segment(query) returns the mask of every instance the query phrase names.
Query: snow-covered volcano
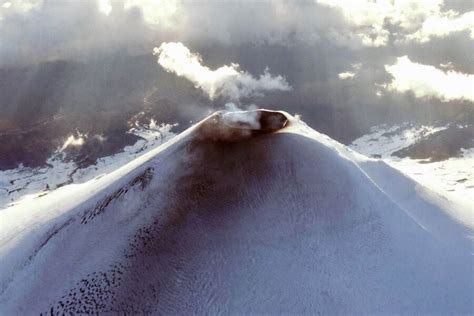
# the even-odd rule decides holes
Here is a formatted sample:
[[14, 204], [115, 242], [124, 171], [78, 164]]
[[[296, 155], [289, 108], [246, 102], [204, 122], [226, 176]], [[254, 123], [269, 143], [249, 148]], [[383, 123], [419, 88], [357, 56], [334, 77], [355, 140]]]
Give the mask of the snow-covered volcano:
[[367, 158], [316, 132], [286, 113], [257, 111], [247, 114], [216, 113], [154, 150], [109, 174], [81, 185], [64, 186], [49, 195], [0, 211], [0, 314], [77, 313], [216, 314], [297, 313], [474, 313], [473, 247], [474, 225], [471, 211], [448, 202], [382, 162]]

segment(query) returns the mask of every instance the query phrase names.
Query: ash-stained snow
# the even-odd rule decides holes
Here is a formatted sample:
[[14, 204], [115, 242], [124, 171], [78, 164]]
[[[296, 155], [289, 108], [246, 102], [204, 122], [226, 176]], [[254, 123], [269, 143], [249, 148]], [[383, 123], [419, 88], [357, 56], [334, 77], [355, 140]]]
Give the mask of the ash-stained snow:
[[107, 175], [82, 184], [64, 186], [45, 196], [0, 211], [0, 314], [74, 313], [127, 314], [381, 314], [393, 313], [424, 314], [472, 314], [474, 293], [473, 250], [474, 225], [462, 207], [445, 199], [381, 161], [368, 158], [307, 127], [304, 123], [285, 114], [290, 121], [282, 130], [229, 140], [201, 137], [207, 123], [215, 125], [215, 115]]

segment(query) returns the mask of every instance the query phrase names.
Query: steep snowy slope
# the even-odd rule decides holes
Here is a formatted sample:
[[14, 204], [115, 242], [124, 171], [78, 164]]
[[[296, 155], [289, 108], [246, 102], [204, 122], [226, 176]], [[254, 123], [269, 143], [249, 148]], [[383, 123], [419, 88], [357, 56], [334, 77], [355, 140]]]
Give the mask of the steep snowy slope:
[[[474, 190], [474, 126], [470, 124], [461, 125], [455, 124], [432, 126], [415, 125], [408, 123], [393, 126], [383, 125], [373, 127], [372, 132], [355, 140], [349, 147], [354, 150], [365, 155], [378, 158], [424, 185], [453, 202], [462, 205], [474, 212], [473, 204]], [[421, 152], [425, 153], [429, 156], [418, 156]], [[413, 154], [414, 158], [406, 157]]]
[[45, 197], [0, 211], [0, 314], [13, 314], [111, 312], [170, 314], [237, 313], [426, 313], [474, 313], [473, 225], [471, 211], [451, 205], [382, 162], [369, 159], [353, 152], [288, 115], [275, 112], [253, 112], [235, 114], [217, 113], [163, 145], [110, 174], [84, 184], [64, 187]]
[[[22, 202], [26, 199], [32, 199], [49, 194], [58, 187], [73, 183], [82, 183], [112, 171], [125, 164], [133, 160], [163, 143], [175, 135], [171, 130], [175, 125], [167, 124], [157, 125], [155, 121], [151, 120], [149, 124], [142, 124], [135, 122], [134, 126], [128, 132], [139, 139], [133, 145], [124, 147], [122, 151], [109, 156], [98, 158], [95, 163], [89, 166], [83, 166], [74, 161], [60, 148], [50, 157], [46, 161], [46, 167], [31, 168], [24, 166], [20, 166], [16, 168], [7, 170], [0, 170], [0, 210]], [[61, 146], [67, 148], [68, 140]]]

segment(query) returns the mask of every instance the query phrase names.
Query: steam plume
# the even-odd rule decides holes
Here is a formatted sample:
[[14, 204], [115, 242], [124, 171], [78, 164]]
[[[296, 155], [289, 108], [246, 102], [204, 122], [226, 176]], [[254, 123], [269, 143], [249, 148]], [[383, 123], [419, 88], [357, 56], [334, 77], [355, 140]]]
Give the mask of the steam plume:
[[237, 101], [243, 97], [261, 96], [264, 91], [279, 90], [286, 91], [291, 89], [285, 78], [281, 76], [272, 76], [269, 72], [268, 67], [257, 79], [245, 71], [240, 70], [239, 65], [234, 63], [222, 66], [215, 70], [211, 70], [209, 67], [202, 65], [202, 58], [197, 54], [192, 52], [185, 46], [181, 43], [172, 43], [164, 43], [154, 49], [154, 55], [158, 55], [158, 63], [167, 71], [186, 78], [208, 95], [211, 100], [217, 97], [223, 97], [233, 101]]

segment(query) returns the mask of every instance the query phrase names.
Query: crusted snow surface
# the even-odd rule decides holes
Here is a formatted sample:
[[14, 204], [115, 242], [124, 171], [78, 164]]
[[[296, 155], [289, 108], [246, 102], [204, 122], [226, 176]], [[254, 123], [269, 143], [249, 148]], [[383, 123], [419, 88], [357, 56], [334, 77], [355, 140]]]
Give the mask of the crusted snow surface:
[[259, 134], [236, 141], [198, 137], [212, 116], [113, 172], [85, 183], [65, 186], [46, 196], [0, 211], [0, 314], [74, 313], [184, 314], [407, 313], [473, 314], [474, 277], [473, 270], [473, 244], [474, 224], [465, 209], [430, 190], [381, 161], [368, 158], [307, 127], [304, 123], [286, 114], [289, 119], [287, 126], [277, 132]]

